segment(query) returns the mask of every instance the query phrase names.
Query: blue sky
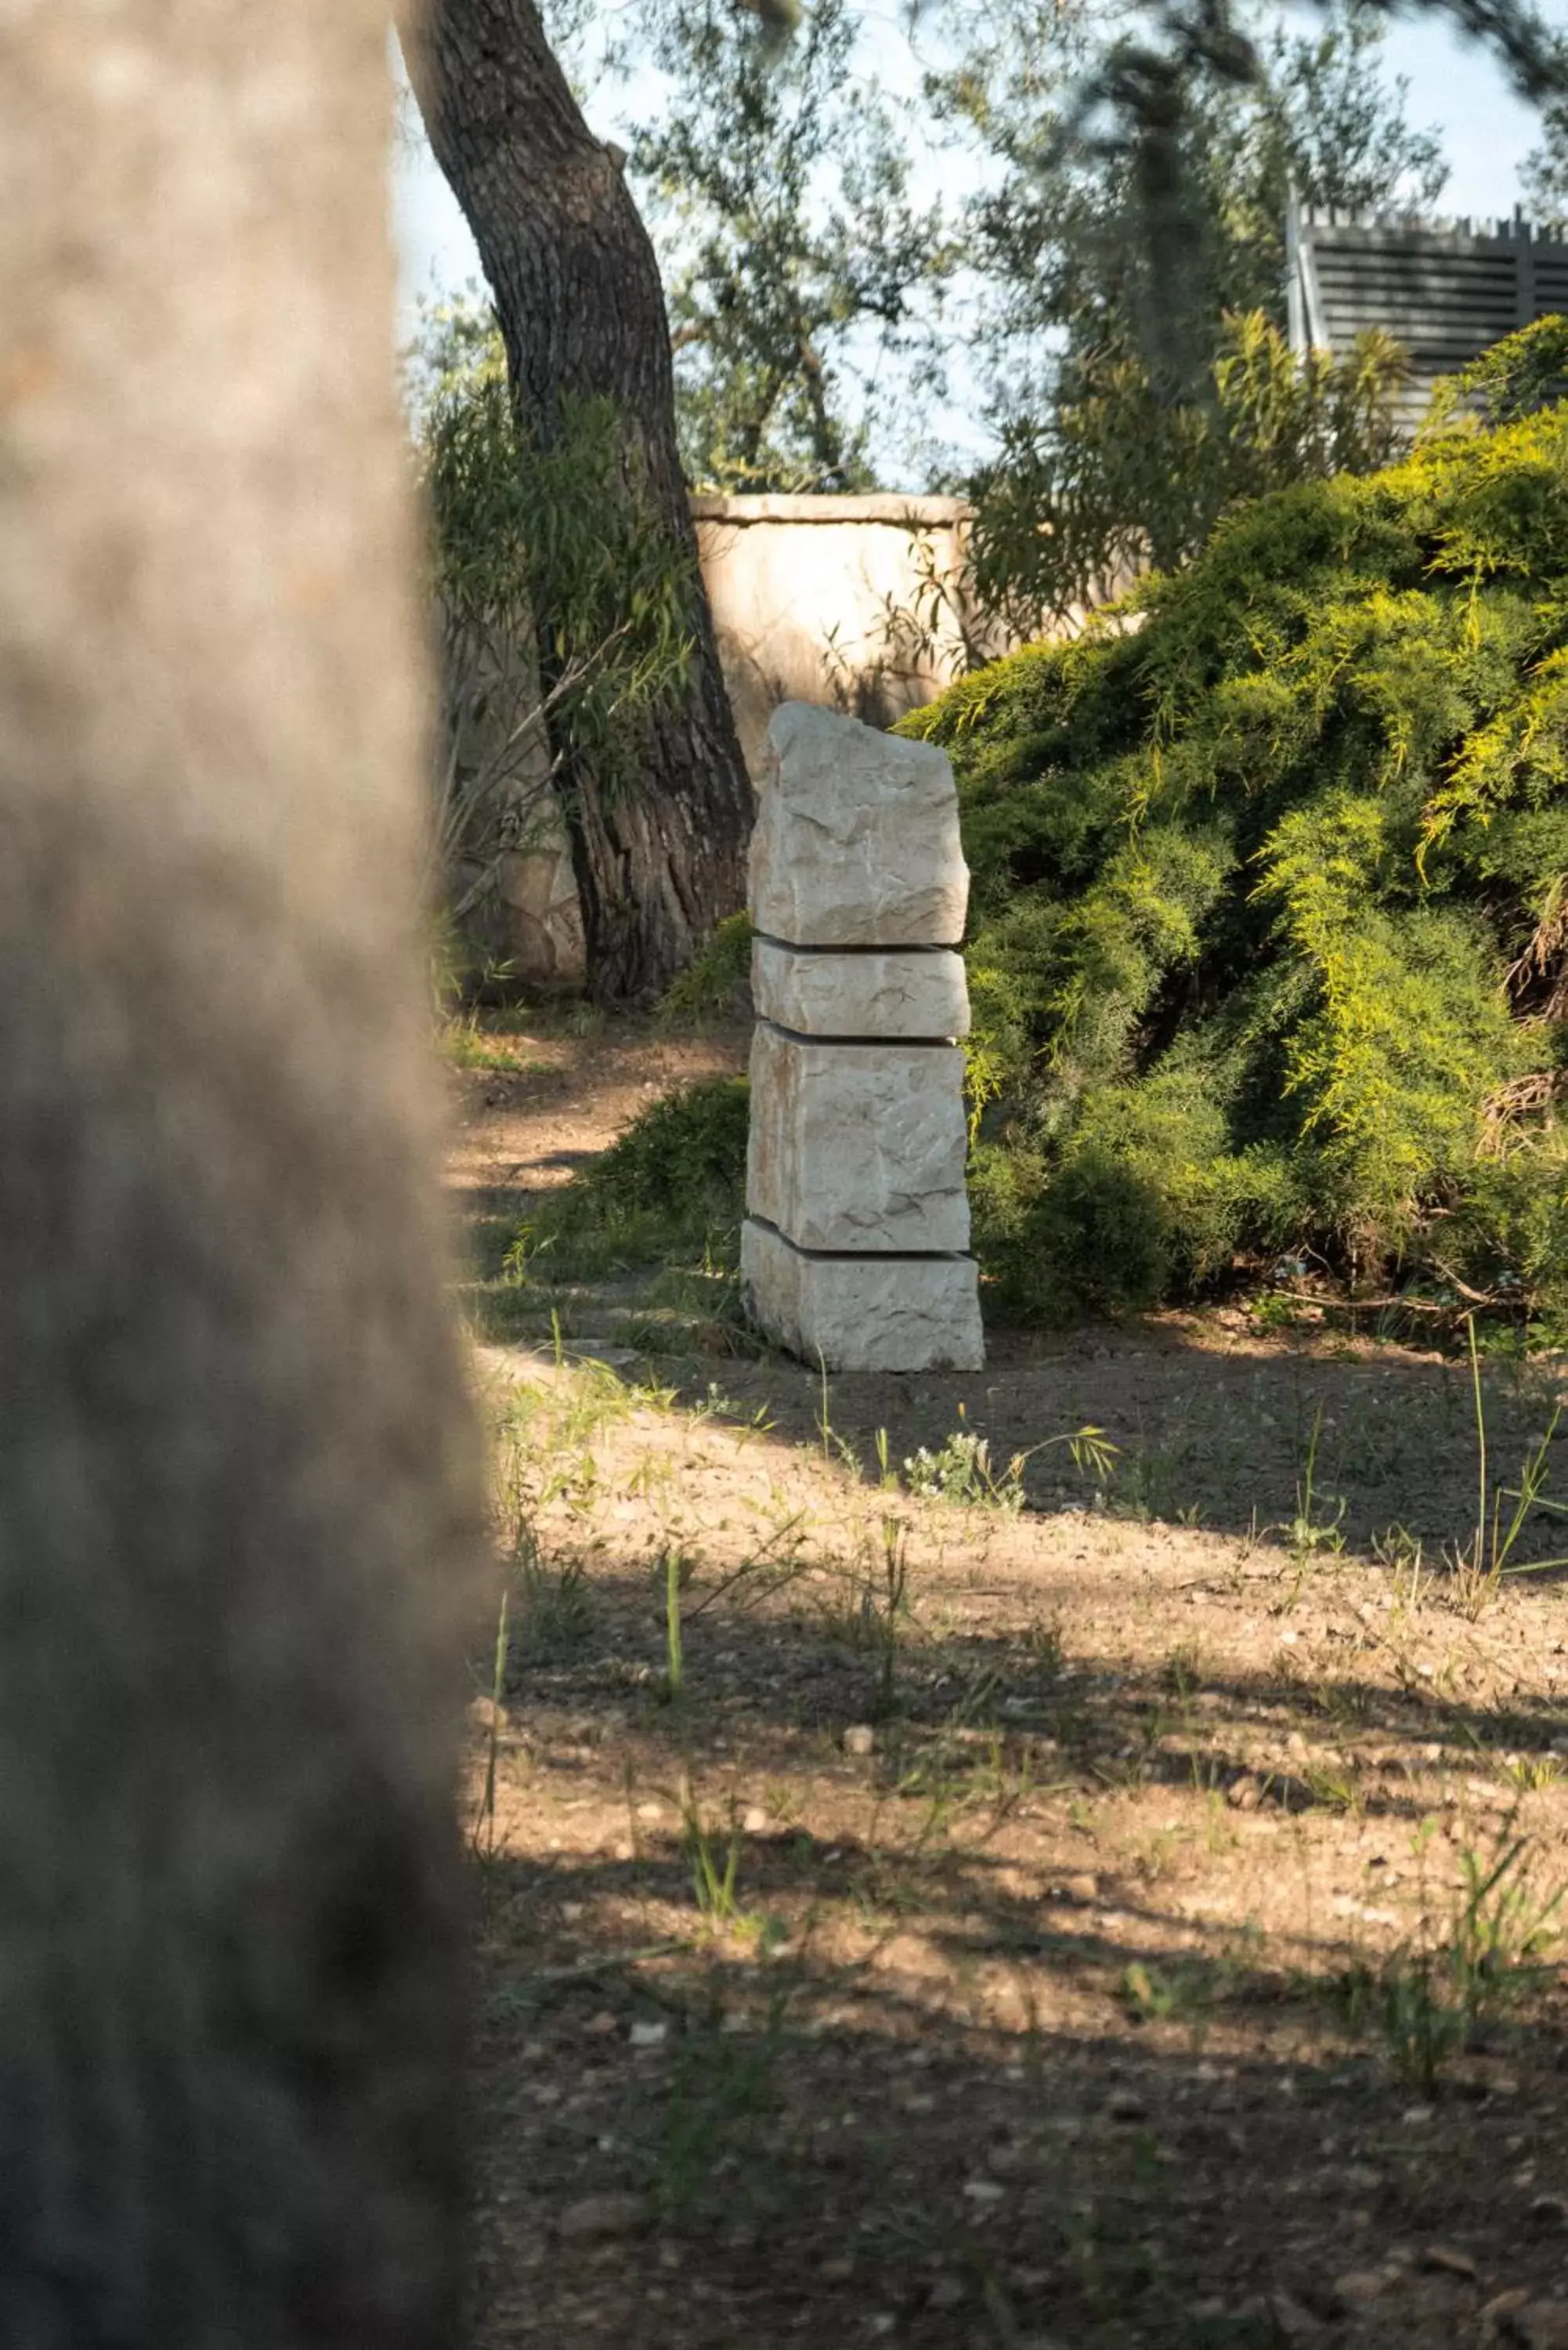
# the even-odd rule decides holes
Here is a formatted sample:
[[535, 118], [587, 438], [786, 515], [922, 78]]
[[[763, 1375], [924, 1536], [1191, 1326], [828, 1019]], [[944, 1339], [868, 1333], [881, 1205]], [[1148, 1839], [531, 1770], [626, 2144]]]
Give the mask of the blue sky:
[[[1448, 212], [1480, 217], [1511, 213], [1517, 195], [1517, 167], [1539, 140], [1538, 117], [1509, 90], [1504, 75], [1489, 53], [1459, 41], [1447, 26], [1430, 22], [1397, 24], [1386, 43], [1390, 72], [1409, 80], [1409, 115], [1417, 125], [1435, 124], [1441, 130], [1452, 172], [1443, 203]], [[1563, 0], [1546, 10], [1552, 18], [1563, 14]]]

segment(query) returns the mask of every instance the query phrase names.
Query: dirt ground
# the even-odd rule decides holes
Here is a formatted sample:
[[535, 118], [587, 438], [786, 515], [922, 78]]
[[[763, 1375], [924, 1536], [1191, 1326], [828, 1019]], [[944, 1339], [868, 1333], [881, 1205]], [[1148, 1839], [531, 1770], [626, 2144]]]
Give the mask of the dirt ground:
[[[1241, 1308], [1048, 1340], [996, 1331], [984, 1374], [829, 1380], [781, 1359], [716, 1352], [701, 1316], [668, 1315], [644, 1277], [610, 1274], [493, 1311], [504, 1242], [530, 1201], [603, 1147], [658, 1088], [735, 1065], [744, 1040], [592, 1028], [516, 1036], [451, 1077], [459, 1112], [452, 1181], [472, 1236], [478, 1369], [498, 1438], [497, 1668], [476, 1662], [471, 1820], [480, 1892], [474, 2322], [483, 2350], [559, 2337], [582, 2345], [866, 2344], [984, 2345], [1568, 2344], [1568, 2015], [1555, 1964], [1568, 1856], [1568, 1612], [1554, 1572], [1490, 1579], [1454, 1562], [1474, 1539], [1480, 1471], [1468, 1363], [1313, 1326], [1268, 1331]], [[1496, 1361], [1485, 1377], [1489, 1494], [1550, 1430], [1562, 1365]], [[1510, 1565], [1568, 1550], [1568, 1522], [1536, 1505]], [[1568, 1491], [1568, 1454], [1553, 1436], [1542, 1499]]]

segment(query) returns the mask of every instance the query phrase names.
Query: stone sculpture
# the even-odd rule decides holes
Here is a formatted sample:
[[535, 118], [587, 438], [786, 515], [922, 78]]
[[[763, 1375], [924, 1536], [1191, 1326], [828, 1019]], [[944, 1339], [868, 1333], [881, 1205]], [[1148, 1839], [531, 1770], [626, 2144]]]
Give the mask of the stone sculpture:
[[983, 1357], [976, 1268], [969, 1245], [961, 1038], [970, 1024], [961, 941], [968, 889], [951, 771], [943, 753], [794, 702], [774, 712], [750, 869], [755, 1009], [742, 1284], [753, 1318], [769, 1337], [827, 1369], [979, 1368]]

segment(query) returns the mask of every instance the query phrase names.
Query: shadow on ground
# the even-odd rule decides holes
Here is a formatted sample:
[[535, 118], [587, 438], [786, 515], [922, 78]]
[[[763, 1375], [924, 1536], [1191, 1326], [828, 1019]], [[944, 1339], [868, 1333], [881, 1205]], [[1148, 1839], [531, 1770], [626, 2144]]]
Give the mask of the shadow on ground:
[[[483, 1918], [477, 2305], [485, 2345], [570, 2330], [584, 2344], [787, 2344], [817, 2328], [853, 2343], [1181, 2345], [1480, 2341], [1481, 2310], [1508, 2293], [1536, 2330], [1494, 2339], [1568, 2339], [1563, 2008], [1553, 1982], [1501, 1944], [1470, 2012], [1449, 1969], [1449, 1850], [1507, 1851], [1522, 1799], [1509, 1770], [1539, 1757], [1546, 1799], [1561, 1717], [1530, 1697], [1500, 1708], [1343, 1676], [1356, 1751], [1304, 1691], [1266, 1675], [1161, 1674], [1017, 1634], [901, 1638], [894, 1653], [815, 1612], [698, 1616], [686, 1635], [680, 1700], [660, 1687], [668, 1650], [653, 1579], [604, 1565], [570, 1626], [523, 1614], [497, 1745], [504, 1796], [480, 1873]], [[1298, 1898], [1330, 1848], [1387, 1909]], [[1436, 1937], [1418, 1945], [1411, 1873], [1429, 1848]], [[1194, 1909], [1193, 1886], [1240, 1875], [1242, 1895], [1222, 1916]], [[1319, 1731], [1335, 1735], [1336, 1776], [1319, 1768]]]

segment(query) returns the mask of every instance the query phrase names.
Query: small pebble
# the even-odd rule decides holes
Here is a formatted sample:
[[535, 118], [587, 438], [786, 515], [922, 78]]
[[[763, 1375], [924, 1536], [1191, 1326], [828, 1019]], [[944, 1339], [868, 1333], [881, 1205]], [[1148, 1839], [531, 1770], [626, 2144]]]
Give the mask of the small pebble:
[[1425, 2270], [1474, 2281], [1479, 2272], [1474, 2258], [1456, 2248], [1442, 2244], [1432, 2244], [1424, 2248], [1420, 2256], [1420, 2266]]
[[1055, 1900], [1070, 1900], [1080, 1903], [1093, 1903], [1098, 1897], [1098, 1880], [1095, 1875], [1085, 1873], [1074, 1876], [1050, 1886], [1047, 1889], [1047, 1898]]
[[1350, 2312], [1368, 2304], [1386, 2293], [1397, 2280], [1397, 2273], [1387, 2269], [1349, 2271], [1334, 2280], [1333, 2290], [1337, 2302]]
[[587, 2243], [627, 2236], [639, 2231], [649, 2223], [649, 2212], [646, 2199], [637, 2194], [613, 2192], [586, 2197], [566, 2207], [559, 2219], [559, 2234], [563, 2242]]
[[1288, 2293], [1279, 2290], [1270, 2295], [1267, 2303], [1267, 2313], [1277, 2334], [1289, 2343], [1298, 2344], [1316, 2343], [1327, 2330], [1323, 2321]]

